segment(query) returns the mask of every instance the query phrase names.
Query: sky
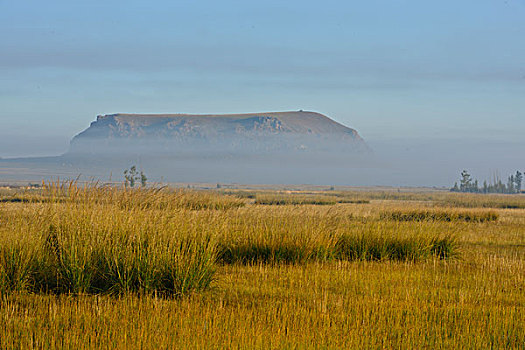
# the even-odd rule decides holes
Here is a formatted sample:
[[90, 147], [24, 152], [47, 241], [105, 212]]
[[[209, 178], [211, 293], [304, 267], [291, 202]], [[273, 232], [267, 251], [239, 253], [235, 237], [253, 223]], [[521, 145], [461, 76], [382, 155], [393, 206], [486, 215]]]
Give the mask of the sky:
[[487, 0], [435, 1], [417, 0], [321, 1], [97, 1], [64, 1], [0, 0], [0, 157], [57, 155], [66, 151], [71, 137], [88, 127], [97, 115], [121, 112], [140, 113], [226, 113], [295, 110], [303, 109], [320, 112], [358, 131], [373, 148], [404, 149], [432, 141], [434, 150], [441, 144], [468, 144], [472, 152], [480, 152], [479, 145], [508, 144], [503, 152], [515, 152], [512, 162], [523, 160], [525, 122], [525, 0]]

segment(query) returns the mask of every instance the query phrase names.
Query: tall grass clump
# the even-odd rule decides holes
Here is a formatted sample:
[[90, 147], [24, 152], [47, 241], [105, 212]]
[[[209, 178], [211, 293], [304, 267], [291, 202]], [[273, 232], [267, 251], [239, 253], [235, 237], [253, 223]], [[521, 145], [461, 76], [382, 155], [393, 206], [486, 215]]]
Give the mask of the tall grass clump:
[[[156, 290], [163, 294], [181, 296], [189, 294], [193, 291], [205, 290], [209, 288], [215, 277], [215, 261], [216, 259], [215, 246], [210, 236], [185, 240], [181, 242], [172, 250], [168, 249], [161, 258], [162, 262], [158, 275], [155, 281], [157, 281]], [[176, 254], [171, 253], [175, 250]]]
[[260, 263], [267, 264], [277, 264], [281, 263], [288, 264], [293, 264], [304, 263], [308, 261], [324, 261], [332, 258], [332, 253], [330, 249], [324, 245], [320, 245], [316, 247], [311, 247], [295, 244], [282, 242], [278, 243], [268, 243], [259, 242], [251, 243], [243, 242], [245, 243], [219, 244], [218, 249], [218, 260], [223, 263], [228, 264], [240, 263], [241, 264], [256, 264]]
[[42, 249], [30, 274], [34, 276], [30, 291], [75, 294], [95, 294], [102, 293], [123, 295], [127, 293], [156, 294], [167, 296], [181, 296], [208, 289], [213, 280], [215, 272], [215, 246], [210, 238], [195, 236], [149, 237], [134, 237], [130, 235], [127, 239], [122, 236], [98, 235], [98, 243], [94, 240], [85, 240], [81, 237], [67, 237], [67, 233], [57, 234], [51, 225], [46, 239], [42, 241]]
[[332, 243], [332, 229], [338, 219], [336, 212], [323, 215], [312, 207], [287, 207], [283, 208], [271, 207], [260, 207], [254, 206], [235, 214], [230, 214], [224, 221], [225, 227], [220, 232], [218, 238], [218, 261], [227, 264], [237, 263], [244, 264], [297, 264], [315, 260], [325, 260], [330, 259], [330, 247]]
[[[111, 294], [138, 293], [153, 293], [168, 296], [180, 296], [207, 289], [213, 281], [215, 273], [215, 241], [205, 228], [206, 222], [188, 220], [195, 209], [177, 207], [168, 209], [155, 206], [145, 207], [138, 204], [143, 194], [139, 191], [126, 191], [118, 189], [93, 187], [80, 188], [73, 186], [48, 188], [48, 201], [30, 206], [24, 206], [18, 215], [8, 215], [0, 228], [2, 234], [0, 242], [0, 287], [2, 291], [21, 291], [78, 294], [107, 293]], [[168, 194], [159, 194], [165, 200]], [[188, 203], [195, 199], [191, 194]], [[176, 198], [180, 203], [186, 199]]]
[[363, 260], [372, 261], [392, 260], [397, 261], [420, 261], [434, 256], [443, 259], [452, 258], [457, 252], [457, 245], [451, 228], [439, 223], [435, 224], [414, 225], [414, 223], [370, 221], [356, 221], [347, 215], [343, 216], [340, 211], [313, 210], [313, 208], [300, 210], [289, 208], [280, 210], [257, 211], [259, 217], [250, 214], [238, 221], [237, 225], [231, 222], [226, 235], [218, 239], [218, 261], [227, 264], [237, 263], [242, 264], [273, 264], [277, 263], [294, 264], [316, 261], [342, 260], [357, 261]]
[[430, 251], [433, 256], [442, 259], [454, 258], [459, 256], [459, 252], [460, 248], [456, 237], [452, 235], [447, 235], [440, 237], [434, 237], [431, 241]]
[[441, 259], [451, 258], [457, 255], [457, 246], [456, 241], [452, 236], [438, 237], [417, 237], [419, 236], [400, 237], [358, 234], [360, 235], [344, 235], [338, 238], [335, 248], [335, 255], [339, 260], [360, 261], [381, 261], [388, 260], [417, 262], [428, 258], [432, 256]]
[[72, 237], [68, 239], [63, 239], [66, 235], [62, 234], [55, 225], [50, 224], [48, 228], [41, 233], [40, 238], [40, 245], [34, 273], [34, 284], [32, 287], [33, 291], [38, 292], [72, 293], [77, 294], [92, 292], [92, 283], [97, 272], [93, 259], [93, 251], [96, 247], [86, 245], [77, 240]]
[[0, 247], [0, 294], [12, 292], [21, 292], [27, 290], [33, 283], [33, 273], [37, 264], [32, 247], [29, 242], [23, 242], [12, 240], [6, 240], [5, 237], [1, 240]]
[[103, 249], [94, 255], [95, 276], [92, 287], [92, 292], [96, 293], [125, 294], [131, 292], [136, 292], [149, 294], [153, 293], [165, 296], [173, 296], [177, 297], [208, 289], [213, 281], [215, 273], [215, 247], [210, 237], [186, 237], [181, 240], [167, 240], [150, 244], [145, 241], [138, 244], [127, 244], [123, 246]]
[[382, 221], [373, 221], [359, 225], [341, 233], [336, 239], [334, 249], [334, 255], [337, 259], [353, 261], [383, 261], [387, 260], [416, 262], [431, 258], [446, 259], [458, 256], [458, 246], [454, 227], [448, 224], [439, 222], [426, 222], [415, 224], [411, 222], [395, 221]]

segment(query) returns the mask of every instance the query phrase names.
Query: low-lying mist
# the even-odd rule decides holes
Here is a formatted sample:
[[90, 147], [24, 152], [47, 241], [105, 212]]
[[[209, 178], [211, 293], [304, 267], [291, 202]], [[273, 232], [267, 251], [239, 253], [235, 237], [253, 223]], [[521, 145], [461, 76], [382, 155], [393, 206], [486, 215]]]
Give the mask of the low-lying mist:
[[143, 142], [138, 148], [136, 143], [122, 144], [120, 149], [113, 145], [101, 144], [97, 152], [67, 153], [62, 156], [43, 158], [20, 158], [0, 161], [0, 181], [38, 181], [58, 178], [75, 178], [80, 175], [82, 180], [123, 181], [123, 171], [134, 165], [147, 175], [149, 183], [187, 182], [261, 184], [304, 184], [327, 185], [376, 186], [427, 186], [450, 187], [457, 181], [462, 170], [467, 169], [476, 179], [490, 181], [497, 175], [505, 181], [508, 175], [518, 170], [525, 171], [525, 160], [524, 156], [525, 142], [447, 139], [377, 139], [367, 140], [372, 152], [354, 152], [349, 148], [325, 141], [322, 147], [316, 149], [310, 145], [283, 150], [270, 147], [276, 144], [241, 145], [226, 151], [217, 144], [199, 147], [195, 144], [191, 147], [174, 152], [168, 142], [159, 147]]

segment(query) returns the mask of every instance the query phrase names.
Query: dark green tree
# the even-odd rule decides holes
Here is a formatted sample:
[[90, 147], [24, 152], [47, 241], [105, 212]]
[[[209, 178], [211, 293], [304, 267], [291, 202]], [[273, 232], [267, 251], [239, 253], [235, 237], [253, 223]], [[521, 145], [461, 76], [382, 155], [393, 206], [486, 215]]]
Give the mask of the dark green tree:
[[460, 185], [456, 182], [454, 186], [450, 191], [455, 192], [485, 193], [498, 193], [511, 194], [520, 193], [522, 188], [524, 174], [518, 171], [514, 175], [510, 175], [507, 180], [507, 183], [503, 183], [499, 176], [495, 174], [491, 183], [484, 181], [482, 186], [480, 189], [478, 180], [473, 178], [465, 169], [461, 173]]
[[461, 174], [460, 185], [460, 191], [463, 192], [470, 192], [472, 187], [472, 178], [468, 171], [464, 170], [463, 170]]
[[515, 181], [515, 186], [518, 193], [521, 192], [523, 178], [523, 174], [519, 171], [517, 171], [514, 177]]
[[136, 182], [140, 181], [142, 187], [146, 187], [147, 178], [145, 174], [142, 171], [138, 172], [135, 165], [134, 165], [129, 168], [131, 169], [127, 169], [124, 171], [125, 185], [126, 187], [130, 187], [132, 188], [134, 187]]
[[137, 174], [136, 168], [134, 165], [129, 169], [124, 170], [125, 186], [128, 187], [134, 187]]

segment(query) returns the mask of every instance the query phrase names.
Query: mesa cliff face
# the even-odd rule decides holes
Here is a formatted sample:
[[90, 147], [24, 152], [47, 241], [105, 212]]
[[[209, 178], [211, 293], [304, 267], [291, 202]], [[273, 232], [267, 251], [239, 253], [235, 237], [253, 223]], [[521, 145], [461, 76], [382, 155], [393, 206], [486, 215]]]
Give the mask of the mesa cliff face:
[[230, 154], [308, 152], [343, 152], [360, 153], [368, 151], [368, 147], [355, 130], [342, 125], [319, 113], [303, 111], [281, 112], [242, 114], [206, 115], [174, 114], [114, 114], [98, 116], [96, 121], [91, 123], [90, 127], [73, 138], [68, 154], [115, 154], [124, 153], [187, 155], [196, 154], [217, 153]]

